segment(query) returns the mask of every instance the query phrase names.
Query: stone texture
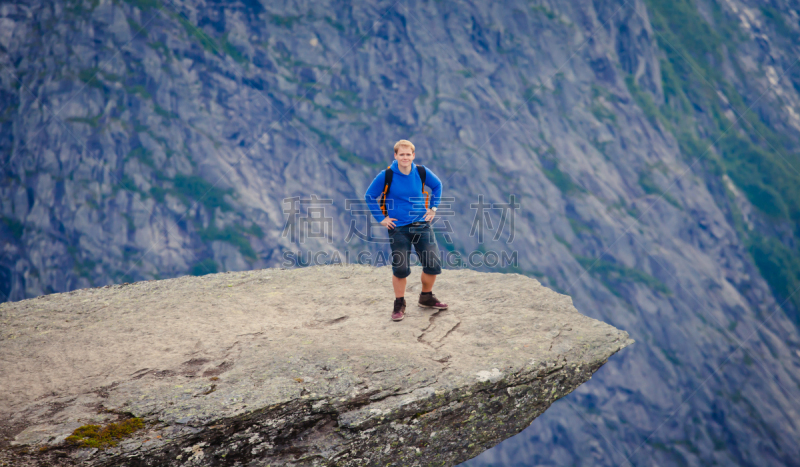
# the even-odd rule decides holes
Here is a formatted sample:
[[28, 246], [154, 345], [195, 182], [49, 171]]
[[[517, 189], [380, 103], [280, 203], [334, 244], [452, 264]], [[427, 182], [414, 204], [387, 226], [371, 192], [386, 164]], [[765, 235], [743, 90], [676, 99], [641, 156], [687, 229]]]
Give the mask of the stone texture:
[[[632, 343], [627, 333], [578, 313], [571, 300], [522, 275], [444, 270], [434, 289], [451, 307], [440, 312], [415, 306], [420, 284], [409, 286], [407, 318], [400, 323], [389, 320], [392, 301], [390, 269], [351, 265], [314, 267], [291, 270], [270, 269], [143, 282], [57, 294], [0, 305], [0, 385], [5, 393], [0, 406], [0, 424], [15, 428], [11, 445], [4, 446], [6, 460], [16, 463], [47, 461], [63, 465], [452, 465], [468, 459], [524, 429], [553, 402], [585, 382], [613, 354]], [[145, 418], [148, 427], [113, 448], [103, 451], [63, 447], [62, 440], [80, 425], [113, 421], [122, 413]], [[38, 457], [19, 454], [22, 448], [35, 452], [46, 445], [52, 449]]]

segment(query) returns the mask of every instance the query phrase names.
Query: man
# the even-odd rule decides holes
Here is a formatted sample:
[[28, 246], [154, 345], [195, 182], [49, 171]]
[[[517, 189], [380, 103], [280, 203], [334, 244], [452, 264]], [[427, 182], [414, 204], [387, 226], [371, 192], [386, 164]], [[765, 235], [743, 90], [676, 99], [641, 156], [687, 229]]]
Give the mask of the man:
[[[395, 322], [404, 319], [406, 304], [404, 297], [407, 279], [410, 272], [409, 256], [413, 245], [423, 266], [421, 277], [422, 289], [419, 299], [419, 306], [438, 309], [446, 309], [447, 305], [439, 301], [432, 292], [436, 276], [441, 273], [441, 263], [431, 222], [441, 198], [442, 184], [440, 180], [430, 169], [414, 164], [415, 148], [411, 141], [401, 140], [394, 145], [394, 154], [395, 160], [389, 168], [379, 173], [370, 185], [365, 195], [365, 199], [375, 219], [388, 229], [392, 253], [392, 280], [395, 296], [393, 311], [391, 317]], [[422, 176], [426, 176], [424, 183], [434, 191], [428, 200], [423, 188]], [[390, 182], [387, 188], [386, 181]]]

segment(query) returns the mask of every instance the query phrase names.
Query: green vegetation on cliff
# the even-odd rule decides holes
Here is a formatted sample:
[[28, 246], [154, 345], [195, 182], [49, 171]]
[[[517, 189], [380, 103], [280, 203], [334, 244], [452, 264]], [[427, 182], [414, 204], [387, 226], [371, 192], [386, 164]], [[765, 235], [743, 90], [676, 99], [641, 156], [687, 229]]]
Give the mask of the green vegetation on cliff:
[[[718, 178], [726, 173], [753, 205], [761, 211], [766, 228], [753, 231], [740, 229], [739, 234], [745, 239], [755, 263], [779, 300], [793, 303], [795, 321], [800, 323], [800, 295], [792, 295], [800, 286], [800, 251], [792, 247], [800, 237], [800, 156], [795, 149], [797, 143], [761, 120], [757, 109], [763, 96], [749, 102], [742, 94], [745, 90], [736, 87], [723, 73], [724, 66], [729, 63], [737, 79], [744, 83], [744, 72], [737, 62], [735, 51], [744, 34], [739, 27], [737, 18], [730, 18], [712, 1], [713, 27], [702, 17], [694, 0], [647, 0], [658, 43], [665, 57], [661, 61], [664, 102], [657, 106], [649, 94], [639, 89], [630, 76], [628, 80], [630, 91], [648, 117], [661, 123], [675, 135], [691, 167], [699, 163], [710, 177]], [[779, 14], [768, 8], [761, 12], [781, 35], [789, 34]]]

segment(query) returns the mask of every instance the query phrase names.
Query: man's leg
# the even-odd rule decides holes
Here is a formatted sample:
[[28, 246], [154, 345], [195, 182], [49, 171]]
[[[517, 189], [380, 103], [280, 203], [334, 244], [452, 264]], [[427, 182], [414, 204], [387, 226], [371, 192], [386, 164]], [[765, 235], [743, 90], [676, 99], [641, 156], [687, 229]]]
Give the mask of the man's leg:
[[418, 242], [414, 245], [418, 255], [423, 265], [423, 271], [421, 275], [422, 289], [419, 300], [419, 306], [438, 309], [447, 309], [447, 304], [441, 302], [433, 295], [432, 290], [437, 275], [441, 273], [441, 261], [439, 257], [434, 233], [429, 223], [421, 228]]
[[[436, 279], [436, 275], [427, 274], [424, 272], [421, 273], [422, 292], [431, 292]], [[395, 287], [395, 292], [397, 289]], [[405, 282], [404, 285], [405, 287]]]
[[410, 267], [411, 238], [408, 234], [407, 228], [401, 227], [395, 227], [390, 233], [390, 238], [392, 271], [392, 282], [396, 298], [403, 297], [405, 290], [407, 279], [411, 272]]
[[406, 234], [406, 230], [401, 227], [395, 227], [390, 233], [392, 256], [392, 282], [395, 295], [395, 299], [392, 316], [393, 321], [399, 321], [403, 319], [405, 312], [405, 300], [404, 298], [407, 278], [410, 273], [409, 255], [411, 246], [410, 240]]
[[[397, 298], [404, 297], [405, 289], [406, 291], [407, 278], [399, 278], [392, 274], [392, 284], [394, 289], [395, 297]], [[424, 285], [423, 288], [424, 290]]]

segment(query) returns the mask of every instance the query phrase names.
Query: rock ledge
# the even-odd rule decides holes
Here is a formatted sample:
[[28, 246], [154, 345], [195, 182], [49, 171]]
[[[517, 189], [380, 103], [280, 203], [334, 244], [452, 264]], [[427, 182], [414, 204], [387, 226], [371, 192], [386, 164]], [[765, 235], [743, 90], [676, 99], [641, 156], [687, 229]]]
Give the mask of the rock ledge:
[[[284, 270], [272, 269], [145, 282], [82, 290], [0, 305], [0, 384], [5, 393], [0, 403], [0, 425], [4, 427], [0, 459], [18, 466], [46, 461], [52, 465], [340, 465], [453, 465], [467, 460], [524, 429], [553, 402], [585, 382], [611, 355], [633, 342], [627, 333], [578, 313], [570, 298], [541, 286], [536, 280], [515, 274], [480, 273], [467, 270], [444, 270], [434, 290], [451, 308], [441, 312], [417, 307], [418, 283], [407, 291], [408, 310], [404, 322], [391, 322], [391, 269], [349, 265]], [[79, 425], [108, 423], [131, 415], [145, 418], [147, 426], [117, 446], [104, 450], [70, 448], [62, 442]], [[420, 271], [415, 267], [409, 283], [414, 283]]]

